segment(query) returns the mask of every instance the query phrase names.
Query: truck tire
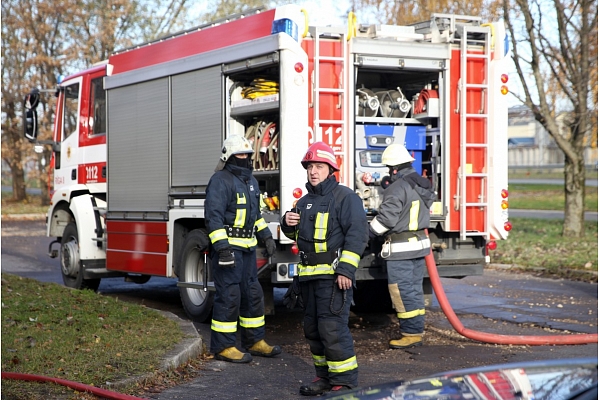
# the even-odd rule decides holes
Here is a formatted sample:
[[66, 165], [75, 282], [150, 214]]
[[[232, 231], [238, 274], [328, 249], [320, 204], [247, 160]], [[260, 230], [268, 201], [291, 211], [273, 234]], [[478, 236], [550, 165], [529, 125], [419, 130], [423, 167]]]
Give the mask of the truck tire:
[[[201, 230], [197, 229], [189, 232], [183, 245], [178, 270], [179, 282], [187, 282], [204, 283], [205, 271], [209, 267], [205, 260], [205, 252], [208, 251], [209, 241], [207, 234]], [[187, 315], [193, 320], [199, 322], [205, 322], [211, 317], [214, 298], [214, 292], [196, 288], [180, 287], [180, 295], [183, 307]], [[207, 275], [210, 280], [210, 268]]]
[[80, 259], [78, 240], [78, 231], [75, 223], [69, 223], [65, 228], [61, 241], [60, 261], [61, 265], [61, 273], [65, 286], [76, 289], [86, 289], [96, 291], [100, 284], [100, 279], [83, 279], [83, 266]]

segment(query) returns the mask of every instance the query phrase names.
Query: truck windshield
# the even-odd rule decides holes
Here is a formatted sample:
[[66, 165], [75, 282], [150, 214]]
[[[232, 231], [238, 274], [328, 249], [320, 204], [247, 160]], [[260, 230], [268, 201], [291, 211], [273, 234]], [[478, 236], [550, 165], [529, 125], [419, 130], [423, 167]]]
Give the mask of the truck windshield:
[[63, 132], [64, 136], [63, 140], [70, 136], [73, 133], [77, 131], [78, 127], [79, 96], [79, 82], [65, 87], [64, 94], [64, 104], [63, 111], [64, 115], [63, 124]]
[[92, 80], [92, 93], [91, 114], [90, 125], [92, 128], [91, 134], [99, 134], [106, 133], [106, 118], [105, 95], [105, 91], [103, 87], [103, 82], [102, 78], [97, 78]]

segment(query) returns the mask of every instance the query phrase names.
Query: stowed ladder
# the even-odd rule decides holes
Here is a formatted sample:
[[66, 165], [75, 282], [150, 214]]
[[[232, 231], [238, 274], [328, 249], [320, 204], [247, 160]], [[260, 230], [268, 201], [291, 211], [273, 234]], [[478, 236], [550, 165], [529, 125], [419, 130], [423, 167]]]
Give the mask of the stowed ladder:
[[[311, 97], [309, 100], [309, 106], [313, 108], [313, 131], [315, 139], [319, 130], [324, 125], [329, 125], [333, 127], [332, 138], [338, 126], [342, 131], [341, 151], [334, 150], [336, 156], [341, 156], [344, 164], [341, 169], [343, 171], [350, 171], [354, 169], [350, 166], [350, 152], [349, 143], [352, 143], [349, 136], [349, 123], [348, 119], [349, 111], [349, 103], [350, 99], [346, 99], [344, 94], [349, 86], [349, 79], [346, 67], [348, 52], [346, 41], [347, 37], [346, 30], [342, 28], [330, 27], [310, 27], [309, 32], [313, 39], [314, 53]], [[322, 119], [320, 113], [321, 94], [338, 94], [338, 102], [336, 106], [340, 111], [339, 115], [339, 119]], [[338, 81], [338, 87], [325, 86], [320, 77], [321, 68], [324, 63], [331, 63], [340, 65], [340, 75]], [[321, 55], [321, 50], [320, 41], [324, 38], [339, 40], [340, 44], [340, 56]], [[353, 176], [341, 176], [341, 183], [351, 187], [353, 180]]]
[[[482, 236], [489, 241], [488, 200], [490, 185], [488, 172], [489, 168], [489, 139], [488, 134], [490, 130], [489, 107], [489, 74], [491, 55], [491, 36], [489, 27], [473, 26], [466, 25], [461, 27], [462, 31], [460, 37], [460, 74], [458, 92], [459, 97], [458, 110], [460, 117], [460, 144], [459, 191], [458, 208], [460, 212], [460, 236], [463, 241], [469, 236]], [[467, 210], [478, 209], [483, 213], [483, 230], [467, 229]], [[485, 160], [483, 169], [478, 172], [473, 171], [474, 160], [467, 160], [468, 150], [482, 149], [477, 154], [482, 154]], [[477, 142], [471, 141], [474, 135], [468, 135], [468, 126], [478, 120], [482, 121], [483, 130], [480, 134], [481, 140]], [[474, 185], [477, 181], [481, 182], [477, 201], [467, 201], [467, 183]], [[481, 82], [468, 82], [469, 72], [473, 71], [475, 64], [479, 65], [483, 63]], [[479, 110], [474, 113], [472, 109], [473, 105], [468, 106], [468, 93], [479, 93], [481, 101]], [[472, 44], [483, 47], [483, 52], [469, 52], [468, 46]]]

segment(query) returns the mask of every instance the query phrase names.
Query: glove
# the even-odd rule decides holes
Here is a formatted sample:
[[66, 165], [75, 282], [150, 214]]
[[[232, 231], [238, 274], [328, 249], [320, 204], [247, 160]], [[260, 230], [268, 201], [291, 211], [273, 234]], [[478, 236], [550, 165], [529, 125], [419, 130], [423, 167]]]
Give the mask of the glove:
[[271, 255], [275, 254], [276, 248], [276, 243], [275, 243], [273, 238], [272, 237], [268, 237], [264, 242], [265, 242], [266, 251], [268, 256], [273, 256]]
[[378, 236], [370, 229], [369, 230], [369, 239], [373, 240], [374, 239]]
[[283, 304], [289, 309], [293, 309], [297, 306], [302, 309], [304, 309], [304, 305], [302, 297], [299, 279], [296, 275], [293, 279], [292, 285], [289, 287], [283, 298]]
[[235, 266], [235, 258], [233, 252], [230, 248], [226, 248], [218, 251], [219, 255], [219, 259], [218, 262], [220, 267], [231, 268]]

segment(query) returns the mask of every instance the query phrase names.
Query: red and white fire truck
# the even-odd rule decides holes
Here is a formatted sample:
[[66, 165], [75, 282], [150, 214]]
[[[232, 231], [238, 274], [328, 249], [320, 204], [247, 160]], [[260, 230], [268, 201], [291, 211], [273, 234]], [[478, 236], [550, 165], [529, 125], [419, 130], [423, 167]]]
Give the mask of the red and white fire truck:
[[[506, 36], [502, 23], [483, 23], [479, 17], [434, 14], [429, 21], [408, 26], [359, 25], [351, 12], [346, 27], [309, 27], [307, 14], [297, 6], [288, 5], [197, 28], [118, 52], [99, 65], [67, 77], [59, 83], [52, 144], [53, 193], [47, 216], [47, 236], [57, 238], [49, 247], [50, 256], [60, 256], [63, 279], [68, 287], [97, 289], [102, 278], [119, 277], [142, 284], [152, 276], [177, 278], [184, 308], [191, 318], [202, 321], [210, 315], [213, 295], [203, 208], [206, 186], [216, 166], [224, 138], [243, 134], [255, 145], [254, 172], [261, 188], [263, 216], [278, 244], [278, 252], [269, 260], [258, 250], [258, 274], [264, 287], [267, 313], [273, 312], [273, 287], [289, 285], [298, 261], [296, 246], [279, 231], [279, 217], [306, 193], [306, 176], [300, 162], [309, 144], [321, 140], [333, 146], [340, 167], [339, 181], [360, 195], [368, 218], [376, 214], [387, 169], [381, 163], [381, 152], [391, 143], [403, 143], [415, 158], [414, 168], [432, 181], [439, 199], [431, 208], [430, 238], [440, 277], [458, 277], [481, 274], [497, 241], [508, 237], [507, 175]], [[357, 300], [386, 292], [386, 273], [376, 244], [366, 250], [357, 273]], [[32, 92], [25, 100], [25, 136], [35, 143], [37, 136], [35, 105], [38, 94]]]

